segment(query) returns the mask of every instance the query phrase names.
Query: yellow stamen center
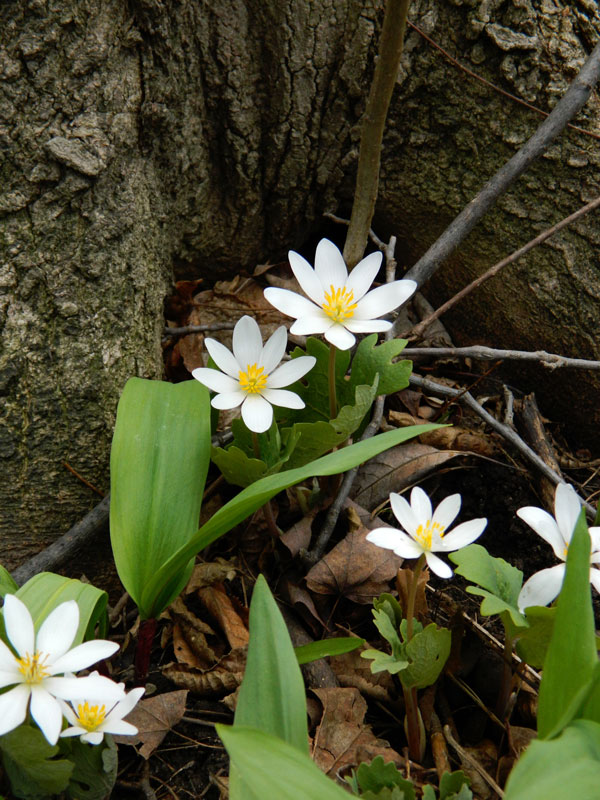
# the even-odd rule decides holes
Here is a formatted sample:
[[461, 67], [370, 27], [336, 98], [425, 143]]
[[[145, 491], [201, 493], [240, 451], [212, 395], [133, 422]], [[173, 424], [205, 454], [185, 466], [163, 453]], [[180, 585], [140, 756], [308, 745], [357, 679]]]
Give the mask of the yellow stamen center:
[[353, 317], [357, 304], [353, 302], [354, 296], [352, 291], [345, 288], [335, 288], [330, 284], [330, 292], [325, 292], [325, 302], [321, 305], [327, 316], [337, 323], [343, 324], [344, 321]]
[[436, 522], [432, 523], [431, 519], [426, 521], [425, 525], [420, 524], [417, 528], [415, 536], [416, 540], [422, 545], [425, 550], [431, 550], [432, 546], [432, 538], [434, 534], [437, 534], [441, 539], [445, 532], [445, 527]]
[[264, 373], [264, 367], [260, 367], [256, 364], [252, 365], [247, 365], [246, 371], [239, 371], [239, 383], [242, 390], [249, 394], [260, 394], [266, 387], [267, 377]]
[[48, 655], [37, 651], [32, 654], [27, 653], [22, 658], [17, 659], [18, 669], [25, 679], [25, 683], [32, 685], [41, 683], [42, 680], [49, 675], [49, 670], [45, 665]]
[[96, 705], [90, 706], [87, 701], [82, 704], [78, 704], [77, 709], [77, 715], [80, 726], [89, 731], [95, 731], [103, 722], [106, 715], [106, 709], [105, 705], [100, 706]]

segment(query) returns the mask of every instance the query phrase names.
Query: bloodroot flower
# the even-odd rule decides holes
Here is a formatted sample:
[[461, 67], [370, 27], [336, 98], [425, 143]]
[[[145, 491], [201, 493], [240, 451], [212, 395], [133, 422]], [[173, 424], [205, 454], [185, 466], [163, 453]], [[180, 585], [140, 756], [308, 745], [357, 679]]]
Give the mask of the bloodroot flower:
[[380, 252], [371, 254], [358, 263], [349, 274], [341, 252], [331, 241], [323, 238], [317, 246], [314, 270], [304, 258], [292, 250], [288, 255], [292, 270], [300, 286], [309, 299], [289, 290], [271, 287], [264, 291], [265, 298], [283, 314], [296, 318], [290, 329], [291, 333], [301, 335], [324, 333], [324, 338], [340, 350], [348, 350], [355, 342], [355, 333], [383, 332], [391, 329], [392, 323], [378, 318], [390, 312], [405, 302], [415, 291], [417, 284], [411, 280], [398, 280], [368, 291], [380, 268], [382, 257]]
[[366, 538], [377, 546], [393, 550], [397, 555], [406, 559], [418, 558], [424, 554], [427, 564], [434, 573], [443, 578], [450, 578], [453, 574], [451, 568], [433, 553], [438, 552], [452, 552], [460, 549], [471, 543], [481, 535], [487, 523], [487, 519], [483, 518], [474, 519], [460, 524], [448, 533], [447, 529], [458, 515], [461, 504], [461, 494], [454, 494], [444, 499], [433, 512], [429, 497], [420, 487], [414, 487], [411, 493], [410, 506], [405, 498], [395, 493], [390, 493], [390, 500], [393, 513], [404, 529], [380, 528], [371, 531]]
[[17, 685], [0, 696], [0, 736], [17, 727], [25, 720], [28, 704], [31, 715], [50, 744], [56, 744], [62, 725], [62, 711], [58, 698], [67, 700], [87, 694], [105, 696], [115, 703], [123, 698], [123, 689], [107, 678], [97, 675], [78, 678], [71, 675], [62, 677], [57, 676], [78, 671], [112, 655], [118, 650], [118, 643], [102, 640], [92, 640], [71, 648], [79, 623], [79, 607], [74, 600], [63, 603], [53, 610], [43, 622], [36, 637], [32, 617], [23, 602], [14, 595], [7, 594], [4, 600], [3, 615], [7, 637], [17, 654], [13, 654], [7, 645], [0, 640], [0, 688]]
[[282, 389], [301, 378], [315, 365], [316, 359], [311, 356], [302, 356], [291, 360], [279, 366], [287, 345], [287, 332], [285, 326], [279, 327], [263, 346], [259, 326], [253, 318], [244, 315], [236, 324], [233, 333], [232, 352], [216, 340], [207, 337], [205, 341], [208, 352], [219, 369], [199, 368], [192, 370], [192, 376], [217, 394], [211, 401], [213, 407], [219, 409], [231, 409], [240, 406], [243, 421], [252, 432], [259, 433], [268, 430], [272, 423], [273, 415], [272, 405], [295, 409], [304, 408], [304, 402], [296, 393]]
[[[557, 485], [555, 496], [555, 517], [539, 507], [524, 507], [516, 511], [517, 515], [551, 546], [558, 559], [565, 562], [575, 526], [581, 510], [580, 501], [575, 491], [571, 486], [562, 483]], [[522, 587], [518, 600], [518, 606], [521, 611], [531, 606], [545, 606], [552, 602], [560, 593], [565, 573], [565, 563], [541, 570], [529, 578]], [[590, 527], [589, 531], [591, 539], [590, 564], [590, 581], [596, 590], [600, 593], [600, 569], [593, 565], [600, 564], [600, 527]]]
[[[123, 718], [132, 711], [134, 707], [144, 693], [145, 688], [135, 688], [123, 697], [125, 698], [115, 704], [111, 696], [101, 695], [96, 695], [92, 698], [72, 700], [70, 705], [61, 700], [61, 707], [70, 726], [61, 733], [61, 737], [68, 737], [79, 736], [80, 741], [95, 745], [102, 743], [104, 733], [122, 735], [135, 735], [139, 731], [135, 726], [127, 722]], [[123, 691], [125, 684], [118, 684], [119, 688]], [[91, 675], [96, 676], [97, 672]]]

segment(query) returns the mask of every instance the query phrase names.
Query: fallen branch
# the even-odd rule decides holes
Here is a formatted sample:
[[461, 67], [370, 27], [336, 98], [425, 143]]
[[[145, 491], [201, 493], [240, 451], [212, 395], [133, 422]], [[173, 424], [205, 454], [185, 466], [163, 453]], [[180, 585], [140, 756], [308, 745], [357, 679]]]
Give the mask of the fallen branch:
[[166, 337], [171, 337], [182, 336], [190, 334], [226, 330], [231, 330], [235, 327], [235, 323], [221, 322], [223, 323], [218, 323], [202, 325], [192, 325], [181, 327], [175, 327], [171, 328], [167, 327], [163, 330], [163, 335]]
[[558, 368], [573, 368], [593, 370], [600, 370], [600, 361], [566, 357], [561, 355], [548, 353], [544, 351], [525, 351], [496, 349], [485, 346], [476, 345], [463, 347], [425, 347], [405, 348], [402, 352], [402, 357], [415, 358], [422, 355], [438, 357], [454, 356], [464, 358], [473, 358], [477, 360], [506, 360], [529, 361], [541, 363], [545, 367], [552, 370]]
[[599, 42], [563, 97], [526, 143], [517, 152], [484, 186], [429, 249], [403, 277], [415, 280], [420, 286], [429, 279], [451, 253], [466, 237], [479, 221], [504, 193], [517, 177], [537, 158], [545, 151], [550, 144], [587, 101], [592, 90], [600, 76], [600, 42]]
[[600, 196], [546, 230], [523, 246], [493, 266], [461, 290], [435, 311], [415, 326], [410, 331], [411, 338], [421, 338], [431, 323], [449, 310], [467, 295], [498, 273], [501, 269], [517, 260], [532, 249], [545, 241], [559, 231], [590, 211], [600, 206]]

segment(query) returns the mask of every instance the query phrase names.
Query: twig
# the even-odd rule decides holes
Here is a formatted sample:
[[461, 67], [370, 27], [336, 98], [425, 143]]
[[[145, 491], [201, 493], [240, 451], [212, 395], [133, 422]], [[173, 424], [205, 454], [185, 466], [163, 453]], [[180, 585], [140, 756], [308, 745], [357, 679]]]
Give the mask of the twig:
[[163, 331], [163, 336], [168, 337], [184, 336], [189, 334], [225, 330], [230, 330], [235, 327], [235, 323], [223, 322], [222, 323], [218, 323], [202, 325], [192, 325], [181, 327], [166, 327]]
[[[436, 49], [440, 52], [454, 65], [459, 69], [471, 77], [502, 95], [527, 108], [542, 116], [547, 117], [549, 113], [508, 92], [500, 87], [487, 80], [462, 64], [431, 38], [420, 28], [409, 20], [407, 20], [407, 24]], [[590, 137], [600, 139], [600, 134], [580, 127], [572, 124], [568, 123], [567, 127], [578, 132]]]
[[411, 338], [420, 338], [431, 324], [475, 289], [495, 275], [506, 266], [516, 261], [522, 256], [585, 214], [600, 206], [600, 197], [598, 197], [575, 212], [554, 225], [496, 264], [461, 290], [435, 311], [411, 329]]
[[[468, 391], [455, 389], [435, 382], [414, 374], [410, 378], [410, 383], [433, 394], [459, 399], [467, 405], [494, 430], [509, 442], [529, 461], [534, 465], [548, 478], [555, 484], [564, 482], [562, 475], [549, 468], [546, 464], [518, 435], [515, 431], [497, 420], [478, 403]], [[595, 511], [589, 503], [580, 498], [581, 502], [592, 517], [595, 515]]]
[[88, 481], [82, 476], [67, 462], [63, 460], [63, 466], [69, 471], [85, 485], [97, 494], [102, 498], [105, 496], [105, 493], [100, 490]]
[[485, 782], [498, 794], [500, 798], [504, 798], [504, 793], [501, 788], [479, 763], [476, 759], [472, 756], [463, 748], [459, 744], [454, 738], [448, 725], [444, 725], [443, 730], [445, 738], [459, 756], [460, 759], [478, 772]]
[[379, 46], [379, 51], [362, 124], [356, 184], [351, 218], [344, 250], [344, 259], [350, 269], [363, 257], [377, 196], [383, 134], [387, 114], [394, 87], [396, 83], [399, 65], [403, 49], [409, 0], [387, 0]]
[[553, 369], [562, 367], [595, 370], [600, 370], [600, 361], [572, 358], [543, 351], [526, 351], [495, 349], [485, 346], [476, 345], [465, 347], [425, 347], [405, 348], [402, 352], [402, 357], [415, 358], [421, 355], [437, 357], [454, 356], [465, 358], [473, 358], [479, 360], [510, 360], [539, 362], [546, 368]]
[[427, 281], [451, 253], [464, 239], [477, 223], [514, 181], [535, 159], [541, 155], [574, 115], [583, 107], [600, 76], [600, 41], [563, 97], [526, 143], [518, 151], [484, 186], [437, 240], [408, 272], [404, 277], [415, 280], [420, 286]]

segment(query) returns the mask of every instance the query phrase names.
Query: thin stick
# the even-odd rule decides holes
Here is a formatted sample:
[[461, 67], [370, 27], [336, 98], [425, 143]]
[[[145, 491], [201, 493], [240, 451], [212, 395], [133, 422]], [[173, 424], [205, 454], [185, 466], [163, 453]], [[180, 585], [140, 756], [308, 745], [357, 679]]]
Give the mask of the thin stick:
[[[443, 397], [450, 397], [465, 403], [494, 430], [513, 445], [527, 460], [534, 465], [550, 480], [555, 484], [564, 482], [563, 476], [548, 467], [544, 461], [521, 439], [515, 431], [497, 420], [478, 403], [468, 391], [455, 389], [435, 382], [414, 374], [410, 378], [410, 383], [435, 395], [439, 395]], [[595, 511], [589, 503], [581, 498], [580, 499], [587, 512], [593, 516]]]
[[504, 793], [501, 788], [485, 770], [478, 761], [465, 750], [459, 744], [454, 738], [449, 725], [444, 725], [443, 730], [445, 738], [452, 747], [457, 753], [462, 761], [467, 763], [471, 767], [476, 770], [486, 783], [498, 794], [500, 798], [504, 798]]
[[502, 360], [532, 361], [540, 363], [545, 367], [552, 370], [558, 368], [573, 368], [593, 370], [600, 370], [600, 361], [566, 357], [561, 355], [548, 353], [544, 351], [525, 351], [496, 349], [485, 346], [477, 345], [464, 347], [423, 347], [405, 348], [402, 352], [402, 357], [415, 358], [422, 355], [438, 357], [455, 356], [463, 358], [473, 358], [477, 360], [491, 361]]
[[403, 48], [409, 0], [387, 0], [379, 47], [379, 52], [362, 125], [357, 175], [351, 219], [344, 249], [344, 259], [350, 269], [363, 257], [377, 196], [383, 134], [387, 113], [395, 84]]
[[600, 41], [563, 97], [533, 135], [505, 165], [491, 178], [437, 240], [408, 272], [404, 277], [415, 280], [420, 286], [429, 279], [450, 254], [464, 239], [477, 223], [505, 192], [517, 177], [537, 158], [545, 151], [550, 144], [587, 101], [592, 90], [600, 76]]
[[235, 323], [221, 322], [223, 323], [218, 323], [202, 325], [192, 325], [181, 327], [165, 327], [162, 334], [166, 337], [171, 337], [182, 336], [195, 333], [209, 332], [223, 330], [230, 330], [235, 327]]
[[585, 214], [600, 206], [600, 196], [593, 200], [556, 224], [549, 228], [520, 248], [493, 266], [465, 287], [430, 315], [420, 322], [411, 331], [411, 338], [421, 338], [430, 324], [449, 310], [467, 295], [494, 276], [506, 266], [516, 261], [522, 256]]

